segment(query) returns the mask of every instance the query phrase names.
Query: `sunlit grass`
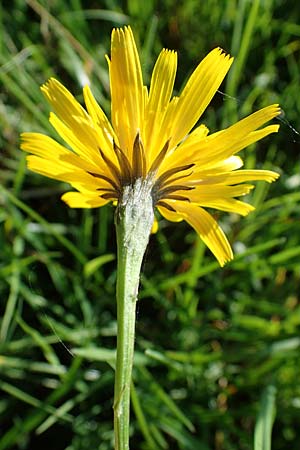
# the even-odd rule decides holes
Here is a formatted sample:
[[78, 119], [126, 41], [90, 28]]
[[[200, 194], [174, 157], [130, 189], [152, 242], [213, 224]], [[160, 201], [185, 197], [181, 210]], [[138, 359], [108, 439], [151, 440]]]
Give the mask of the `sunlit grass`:
[[120, 1], [104, 2], [102, 7], [86, 10], [79, 0], [70, 1], [66, 12], [65, 2], [29, 2], [16, 1], [11, 10], [1, 7], [0, 60], [0, 118], [1, 136], [0, 243], [1, 343], [0, 450], [46, 448], [73, 450], [112, 449], [112, 424], [113, 370], [116, 328], [115, 283], [115, 240], [111, 207], [90, 211], [69, 210], [59, 199], [66, 187], [26, 171], [23, 155], [19, 150], [19, 132], [29, 130], [42, 131], [57, 138], [48, 123], [46, 105], [38, 87], [50, 76], [55, 75], [80, 97], [83, 83], [89, 81], [95, 95], [109, 114], [109, 90], [105, 54], [108, 50], [111, 27], [131, 23], [143, 56], [143, 69], [151, 73], [151, 63], [162, 46], [178, 49], [181, 68], [176, 85], [178, 90], [184, 77], [211, 48], [218, 44], [236, 57], [235, 72], [217, 95], [204, 118], [212, 131], [267, 104], [279, 101], [284, 111], [280, 133], [244, 153], [247, 168], [256, 167], [279, 170], [282, 178], [275, 186], [259, 183], [250, 200], [258, 208], [245, 219], [224, 215], [218, 216], [233, 245], [236, 259], [221, 271], [194, 232], [183, 224], [175, 225], [161, 220], [158, 233], [152, 236], [144, 264], [137, 320], [136, 354], [132, 406], [132, 449], [200, 449], [249, 450], [268, 449], [275, 404], [276, 413], [272, 437], [272, 450], [298, 450], [300, 390], [299, 383], [300, 314], [299, 297], [300, 260], [299, 219], [299, 137], [288, 124], [299, 130], [299, 8], [291, 1], [284, 5], [267, 2], [228, 1], [224, 9], [217, 0], [206, 2], [147, 2], [147, 8], [132, 0], [123, 8]]

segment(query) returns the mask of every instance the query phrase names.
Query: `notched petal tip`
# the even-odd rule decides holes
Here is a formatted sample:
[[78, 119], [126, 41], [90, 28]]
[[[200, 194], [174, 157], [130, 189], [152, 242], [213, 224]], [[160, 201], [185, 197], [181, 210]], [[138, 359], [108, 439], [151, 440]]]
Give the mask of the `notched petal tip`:
[[54, 89], [61, 88], [66, 89], [56, 78], [52, 77], [50, 77], [47, 81], [40, 86], [41, 91], [45, 94], [51, 90]]
[[174, 50], [166, 48], [163, 48], [161, 51], [162, 54], [172, 55], [176, 55], [177, 57], [177, 52]]
[[227, 52], [227, 51], [220, 47], [217, 47], [211, 51], [208, 55], [213, 55], [214, 52], [216, 57], [217, 56], [220, 57], [220, 56], [224, 58], [224, 60], [228, 60], [229, 63], [230, 61], [230, 66], [235, 58]]
[[20, 135], [20, 147], [23, 151], [24, 149], [24, 145], [30, 140], [32, 133], [26, 132], [22, 132]]
[[276, 113], [276, 114], [275, 118], [276, 117], [282, 116], [282, 112], [283, 112], [279, 104], [275, 104], [270, 106], [274, 108], [274, 113]]
[[218, 260], [220, 267], [223, 267], [228, 263], [234, 259], [234, 257], [232, 253], [231, 255], [229, 255], [225, 258], [221, 260], [221, 259]]
[[285, 117], [285, 111], [278, 105], [280, 112], [278, 116], [277, 115], [278, 119], [284, 119]]
[[111, 45], [119, 44], [120, 45], [123, 41], [128, 40], [126, 39], [133, 40], [134, 39], [132, 30], [130, 26], [128, 25], [127, 25], [122, 28], [113, 28], [111, 35]]
[[[261, 109], [262, 110], [257, 111], [257, 113], [262, 112], [265, 114], [266, 118], [265, 120], [266, 122], [274, 118], [278, 117], [279, 119], [280, 115], [281, 117], [282, 111], [279, 104], [274, 104], [270, 105]], [[279, 124], [277, 127], [277, 130], [274, 130], [274, 132], [278, 131], [279, 127]]]
[[263, 170], [265, 176], [264, 177], [264, 181], [271, 183], [277, 180], [280, 176], [280, 174], [276, 172], [271, 171]]

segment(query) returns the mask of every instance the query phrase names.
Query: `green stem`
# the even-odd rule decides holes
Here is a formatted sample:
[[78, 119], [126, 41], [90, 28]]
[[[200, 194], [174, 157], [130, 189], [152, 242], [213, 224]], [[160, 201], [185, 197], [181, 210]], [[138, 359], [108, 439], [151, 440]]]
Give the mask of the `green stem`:
[[130, 386], [134, 352], [135, 326], [135, 317], [136, 305], [142, 260], [147, 246], [154, 218], [153, 207], [153, 202], [151, 194], [151, 184], [149, 180], [138, 179], [133, 186], [125, 186], [116, 211], [115, 221], [117, 237], [118, 255], [117, 290], [117, 321], [118, 325], [117, 340], [117, 349], [115, 379], [114, 410], [115, 450], [129, 450], [130, 390]]

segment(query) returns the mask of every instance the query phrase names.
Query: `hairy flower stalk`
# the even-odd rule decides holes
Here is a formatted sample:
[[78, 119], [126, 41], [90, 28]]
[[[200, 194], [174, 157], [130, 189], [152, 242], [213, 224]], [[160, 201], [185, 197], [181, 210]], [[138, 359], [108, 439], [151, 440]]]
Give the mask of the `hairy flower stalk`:
[[86, 109], [82, 107], [65, 87], [53, 77], [41, 88], [54, 111], [48, 119], [67, 145], [61, 145], [53, 139], [40, 133], [23, 133], [21, 148], [30, 154], [27, 158], [28, 168], [46, 176], [69, 183], [75, 190], [64, 194], [61, 199], [73, 208], [91, 208], [100, 207], [110, 202], [117, 205], [115, 216], [118, 248], [117, 305], [118, 326], [114, 410], [116, 450], [129, 450], [129, 429], [130, 385], [134, 347], [135, 312], [141, 264], [154, 218], [155, 207], [166, 220], [176, 222], [184, 220], [192, 226], [222, 266], [233, 258], [231, 247], [222, 229], [206, 208], [211, 208], [245, 216], [255, 208], [239, 200], [255, 187], [248, 182], [263, 180], [272, 183], [279, 175], [269, 170], [242, 170], [243, 161], [236, 153], [279, 129], [278, 125], [262, 126], [280, 114], [279, 105], [273, 105], [263, 108], [224, 130], [210, 134], [206, 126], [196, 124], [221, 84], [232, 63], [233, 59], [219, 48], [212, 50], [200, 63], [192, 74], [179, 96], [172, 96], [177, 67], [177, 55], [174, 51], [162, 50], [154, 66], [149, 89], [144, 85], [140, 62], [131, 27], [113, 30], [109, 63], [111, 98], [111, 123], [97, 103], [89, 87], [85, 85], [83, 92]]
[[145, 252], [154, 218], [153, 201], [151, 193], [151, 184], [148, 179], [138, 178], [133, 184], [125, 187], [117, 207], [115, 215], [115, 222], [117, 234], [118, 255], [117, 290], [117, 313], [118, 323], [117, 352], [115, 378], [114, 411], [115, 443], [115, 449], [124, 450], [129, 448], [129, 423], [130, 401], [130, 387], [134, 350], [135, 322], [135, 314], [138, 291], [140, 272], [143, 257]]

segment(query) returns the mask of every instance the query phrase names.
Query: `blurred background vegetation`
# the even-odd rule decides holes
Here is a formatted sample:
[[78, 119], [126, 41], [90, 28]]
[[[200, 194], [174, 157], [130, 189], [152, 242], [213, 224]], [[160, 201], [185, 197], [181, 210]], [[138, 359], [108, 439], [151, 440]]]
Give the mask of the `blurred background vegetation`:
[[0, 293], [1, 297], [0, 386], [0, 449], [112, 450], [113, 365], [116, 331], [115, 281], [116, 253], [112, 206], [90, 211], [68, 209], [59, 199], [68, 186], [26, 171], [24, 154], [19, 151], [19, 132], [40, 131], [56, 137], [48, 122], [49, 109], [38, 87], [51, 76], [56, 76], [82, 101], [82, 86], [87, 82], [109, 116], [109, 83], [104, 55], [110, 51], [110, 34], [113, 27], [131, 24], [140, 49], [145, 79], [148, 83], [155, 60], [162, 46], [179, 51], [179, 64], [176, 91], [207, 52], [218, 45], [235, 56], [234, 66], [202, 119], [213, 132], [261, 107], [279, 102], [282, 109], [280, 134], [271, 136], [244, 151], [245, 166], [278, 170], [282, 177], [274, 184], [259, 183], [249, 199], [258, 209], [244, 220], [228, 214], [217, 215], [234, 248], [236, 258], [222, 270], [188, 225], [168, 223], [161, 219], [158, 233], [152, 236], [144, 264], [137, 321], [136, 354], [132, 400], [132, 449], [269, 450], [272, 424], [272, 450], [298, 450], [300, 445], [300, 306], [299, 302], [300, 254], [299, 158], [300, 74], [300, 11], [298, 3], [292, 0], [178, 0], [155, 1], [3, 0], [0, 7], [0, 124], [1, 128], [0, 195]]

